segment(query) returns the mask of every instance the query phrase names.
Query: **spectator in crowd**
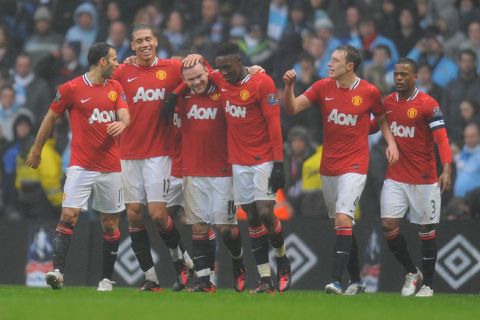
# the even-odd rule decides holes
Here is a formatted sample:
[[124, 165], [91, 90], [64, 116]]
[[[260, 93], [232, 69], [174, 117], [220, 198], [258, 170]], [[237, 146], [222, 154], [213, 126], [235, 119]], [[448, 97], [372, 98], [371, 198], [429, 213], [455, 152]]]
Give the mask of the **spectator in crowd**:
[[306, 11], [307, 9], [307, 4], [302, 0], [294, 0], [291, 5], [289, 13], [289, 22], [284, 32], [284, 36], [288, 36], [288, 35], [293, 33], [302, 36], [312, 31], [312, 28], [307, 19]]
[[[444, 115], [448, 134], [451, 142], [461, 145], [462, 129], [462, 124], [461, 117], [458, 111], [458, 107], [463, 99], [472, 99], [476, 101], [480, 101], [480, 79], [477, 75], [477, 58], [475, 54], [472, 50], [466, 49], [461, 51], [458, 56], [458, 65], [459, 71], [458, 78], [449, 85], [448, 90], [444, 90], [441, 106], [444, 108]], [[435, 77], [432, 78], [435, 82]]]
[[460, 152], [455, 157], [457, 172], [454, 184], [454, 199], [450, 214], [460, 214], [465, 211], [465, 207], [468, 208], [466, 213], [475, 214], [480, 214], [480, 208], [478, 205], [478, 197], [480, 194], [480, 127], [478, 123], [470, 123], [465, 128], [464, 134], [465, 140], [465, 144]]
[[35, 11], [34, 18], [34, 33], [30, 36], [27, 39], [24, 46], [24, 50], [31, 57], [32, 67], [34, 70], [39, 61], [53, 53], [58, 53], [63, 41], [63, 37], [51, 28], [51, 21], [52, 17], [48, 7], [40, 7]]
[[469, 124], [473, 122], [480, 124], [480, 102], [476, 101], [472, 99], [466, 99], [461, 102], [459, 106], [459, 111], [461, 115], [463, 122], [463, 127], [464, 129], [467, 124]]
[[380, 91], [382, 95], [388, 94], [391, 90], [393, 83], [389, 80], [393, 78], [393, 64], [394, 64], [391, 60], [390, 51], [387, 45], [377, 45], [373, 51], [373, 58], [371, 63], [365, 67], [364, 74], [364, 79], [375, 85]]
[[397, 1], [391, 0], [383, 0], [382, 3], [382, 10], [380, 18], [378, 20], [378, 30], [381, 30], [382, 34], [386, 37], [391, 38], [395, 35], [396, 31], [399, 29], [398, 12]]
[[307, 130], [303, 127], [299, 126], [295, 126], [290, 129], [288, 133], [287, 140], [284, 147], [284, 167], [286, 180], [284, 188], [287, 200], [293, 207], [295, 214], [301, 214], [301, 207], [303, 195], [302, 188], [302, 173], [304, 161], [315, 153], [315, 148], [309, 137]]
[[359, 32], [360, 11], [358, 7], [354, 5], [351, 5], [347, 7], [345, 14], [345, 18], [346, 30], [345, 34], [341, 36], [342, 42], [348, 44], [359, 46], [360, 45], [358, 41], [360, 35]]
[[230, 39], [235, 38], [239, 39], [245, 36], [247, 32], [247, 21], [246, 17], [242, 14], [238, 13], [234, 13], [230, 19], [230, 29], [229, 33]]
[[170, 14], [167, 20], [166, 27], [163, 32], [165, 36], [168, 40], [172, 48], [173, 54], [178, 54], [181, 50], [185, 49], [188, 44], [189, 40], [189, 36], [187, 34], [184, 29], [184, 21], [183, 14], [179, 11], [174, 10]]
[[310, 19], [310, 23], [313, 25], [317, 20], [328, 17], [328, 15], [326, 10], [327, 2], [329, 1], [321, 0], [310, 0], [309, 2], [311, 11], [310, 9], [309, 11], [311, 16]]
[[413, 9], [406, 7], [401, 10], [398, 18], [399, 22], [399, 26], [397, 30], [396, 29], [392, 38], [396, 45], [400, 56], [403, 57], [407, 55], [410, 51], [416, 44], [422, 35], [422, 31], [418, 25], [416, 19]]
[[32, 122], [29, 116], [22, 114], [16, 118], [11, 130], [11, 134], [14, 138], [10, 143], [2, 156], [2, 163], [4, 175], [2, 182], [2, 192], [3, 202], [6, 208], [7, 218], [14, 220], [24, 217], [18, 206], [18, 191], [15, 186], [17, 162], [17, 158], [21, 151], [28, 150], [32, 142], [33, 126]]
[[437, 84], [432, 81], [432, 67], [427, 64], [421, 64], [418, 68], [417, 88], [421, 91], [433, 97], [437, 101], [441, 101], [442, 97], [443, 91]]
[[442, 37], [437, 35], [432, 31], [428, 31], [424, 37], [419, 40], [414, 48], [409, 52], [408, 57], [412, 59], [419, 64], [429, 64], [432, 68], [433, 71], [432, 76], [433, 81], [441, 87], [446, 88], [451, 82], [457, 78], [458, 68], [455, 62], [449, 58], [445, 56], [443, 49]]
[[208, 31], [204, 28], [197, 28], [192, 31], [192, 42], [191, 46], [188, 51], [193, 53], [197, 53], [201, 55], [212, 65], [213, 65], [215, 54], [215, 50], [214, 46], [208, 39]]
[[458, 18], [458, 14], [453, 14], [449, 15], [440, 15], [435, 24], [439, 34], [442, 38], [444, 52], [447, 57], [454, 59], [460, 47], [466, 38], [464, 34], [459, 30]]
[[[377, 30], [376, 24], [372, 17], [365, 17], [360, 21], [359, 26], [360, 38], [359, 40], [361, 44], [359, 48], [361, 51], [366, 64], [368, 64], [368, 60], [371, 60], [373, 55], [373, 49], [377, 46], [381, 44], [385, 45], [389, 48], [391, 56], [392, 61], [396, 61], [400, 58], [395, 44], [391, 39], [384, 36], [380, 34]], [[352, 46], [359, 47], [355, 43], [351, 43]]]
[[[96, 5], [97, 13], [99, 14], [98, 19], [98, 28], [97, 41], [105, 41], [108, 37], [108, 33], [112, 24], [119, 21], [126, 22], [126, 20], [122, 19], [122, 11], [119, 2], [115, 1], [109, 1], [106, 3], [102, 0]], [[104, 8], [101, 6], [105, 6]]]
[[283, 36], [284, 31], [288, 23], [289, 11], [287, 0], [271, 0], [269, 8], [268, 21], [267, 36], [271, 39], [276, 42], [280, 42]]
[[[480, 10], [478, 7], [478, 0], [456, 0], [457, 7], [460, 18], [460, 26], [461, 30], [465, 35], [468, 32], [469, 26], [472, 21], [480, 21]], [[436, 1], [431, 1], [434, 2]]]
[[116, 21], [111, 23], [109, 30], [108, 37], [105, 42], [109, 44], [117, 51], [117, 57], [119, 61], [124, 61], [125, 59], [133, 54], [131, 49], [130, 42], [127, 36], [127, 28], [124, 22]]
[[[477, 60], [479, 56], [480, 58], [480, 20], [476, 20], [478, 21], [473, 21], [469, 24], [468, 29], [468, 37], [467, 41], [465, 41], [460, 45], [460, 49], [469, 49], [476, 53]], [[477, 67], [477, 74], [480, 74], [480, 64], [478, 64]]]
[[14, 141], [14, 132], [13, 127], [16, 119], [21, 115], [27, 115], [32, 122], [33, 115], [30, 111], [24, 108], [20, 105], [16, 103], [15, 94], [15, 90], [10, 86], [6, 85], [0, 89], [0, 128], [2, 132], [2, 136], [9, 142]]
[[98, 14], [96, 8], [91, 3], [85, 2], [77, 7], [74, 12], [74, 25], [68, 29], [65, 38], [68, 41], [77, 41], [81, 43], [81, 49], [79, 59], [80, 64], [84, 67], [88, 66], [87, 55], [89, 49], [95, 42], [98, 34], [97, 19]]
[[202, 5], [202, 19], [200, 23], [200, 27], [204, 27], [208, 30], [208, 34], [209, 40], [213, 43], [217, 44], [222, 42], [226, 40], [228, 33], [227, 26], [223, 18], [220, 13], [220, 5], [218, 0], [203, 0]]
[[269, 61], [273, 54], [273, 48], [269, 39], [265, 38], [264, 33], [262, 29], [260, 24], [253, 22], [248, 25], [248, 31], [243, 38], [238, 41], [237, 43], [241, 50], [243, 54], [247, 57], [250, 64], [261, 65], [268, 71], [272, 70], [272, 66]]
[[6, 27], [0, 24], [0, 69], [7, 70], [13, 67], [15, 60], [16, 54], [16, 49], [10, 38]]
[[32, 65], [30, 56], [26, 54], [19, 54], [16, 60], [13, 86], [14, 86], [17, 104], [24, 107], [30, 111], [34, 117], [34, 123], [43, 118], [47, 111], [52, 98], [52, 91], [47, 82], [35, 74], [32, 69]]

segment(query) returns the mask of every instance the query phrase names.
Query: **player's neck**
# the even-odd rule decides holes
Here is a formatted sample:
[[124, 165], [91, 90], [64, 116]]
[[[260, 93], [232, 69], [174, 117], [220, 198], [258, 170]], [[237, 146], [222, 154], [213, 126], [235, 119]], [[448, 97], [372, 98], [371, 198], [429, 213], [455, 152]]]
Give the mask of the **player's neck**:
[[98, 68], [94, 68], [87, 72], [87, 77], [90, 82], [95, 85], [100, 85], [105, 83], [106, 79], [102, 76], [101, 72]]
[[353, 73], [348, 73], [337, 79], [336, 78], [337, 83], [340, 88], [351, 88], [354, 83], [356, 82], [357, 76], [356, 74], [352, 72]]
[[405, 91], [400, 92], [396, 92], [398, 93], [398, 98], [401, 100], [406, 100], [410, 98], [415, 93], [416, 89], [416, 87], [414, 87], [410, 89]]
[[154, 56], [150, 59], [146, 60], [138, 59], [137, 57], [137, 64], [141, 66], [150, 66], [154, 65], [155, 62], [157, 58], [158, 57]]

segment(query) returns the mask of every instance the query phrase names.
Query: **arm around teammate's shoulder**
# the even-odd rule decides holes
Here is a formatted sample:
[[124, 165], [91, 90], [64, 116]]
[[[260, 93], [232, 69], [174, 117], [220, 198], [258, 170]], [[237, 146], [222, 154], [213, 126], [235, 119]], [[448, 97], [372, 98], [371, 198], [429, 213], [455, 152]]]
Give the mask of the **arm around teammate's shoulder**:
[[287, 114], [292, 115], [296, 114], [310, 107], [311, 103], [303, 94], [295, 98], [294, 91], [294, 84], [296, 79], [296, 75], [295, 70], [292, 69], [285, 72], [283, 78], [285, 85], [285, 90], [284, 94], [285, 106]]

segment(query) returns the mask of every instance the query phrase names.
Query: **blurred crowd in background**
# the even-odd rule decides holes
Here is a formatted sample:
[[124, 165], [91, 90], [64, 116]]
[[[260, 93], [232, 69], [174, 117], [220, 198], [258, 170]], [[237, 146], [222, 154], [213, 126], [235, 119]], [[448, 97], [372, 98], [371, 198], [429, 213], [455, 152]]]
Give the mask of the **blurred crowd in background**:
[[[67, 118], [59, 121], [42, 154], [42, 163], [38, 171], [25, 167], [25, 160], [39, 125], [59, 85], [87, 71], [86, 55], [89, 47], [97, 41], [107, 42], [115, 48], [120, 61], [133, 54], [130, 47], [130, 30], [134, 24], [151, 24], [157, 32], [159, 43], [157, 55], [162, 58], [200, 53], [214, 66], [215, 47], [226, 40], [239, 43], [246, 65], [261, 65], [276, 81], [281, 102], [283, 95], [282, 73], [293, 67], [297, 73], [296, 94], [300, 94], [316, 81], [328, 76], [328, 62], [333, 49], [342, 44], [351, 44], [361, 51], [363, 59], [358, 75], [377, 86], [385, 96], [393, 91], [393, 66], [399, 57], [410, 57], [419, 64], [418, 88], [434, 97], [442, 108], [454, 158], [454, 186], [451, 192], [443, 194], [443, 220], [480, 218], [480, 62], [480, 8], [477, 0], [152, 0], [91, 0], [1, 0], [0, 5], [0, 184], [0, 219], [42, 219], [57, 218], [60, 210], [65, 169], [68, 165], [70, 133]], [[282, 113], [282, 125], [285, 144], [285, 167], [287, 182], [284, 191], [290, 216], [327, 217], [322, 195], [322, 184], [318, 172], [322, 149], [321, 109], [311, 108], [299, 115], [291, 116]], [[369, 174], [360, 210], [366, 214], [378, 214], [378, 202], [386, 165], [382, 138], [375, 135], [370, 137], [371, 161]]]

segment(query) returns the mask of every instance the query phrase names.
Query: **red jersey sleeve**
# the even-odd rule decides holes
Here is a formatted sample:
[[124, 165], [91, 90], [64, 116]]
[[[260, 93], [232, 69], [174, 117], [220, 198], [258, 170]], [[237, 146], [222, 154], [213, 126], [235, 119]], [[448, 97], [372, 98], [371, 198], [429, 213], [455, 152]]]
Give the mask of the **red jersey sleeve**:
[[115, 90], [118, 92], [118, 97], [116, 101], [116, 107], [115, 105], [116, 110], [118, 110], [122, 108], [128, 108], [128, 106], [125, 93], [124, 94], [123, 88], [119, 82], [114, 80], [113, 81]]
[[320, 80], [311, 85], [303, 94], [312, 104], [318, 103], [319, 105], [321, 101], [321, 97], [323, 94], [323, 89], [322, 80]]
[[382, 99], [380, 92], [376, 87], [372, 85], [371, 90], [371, 96], [372, 100], [371, 109], [371, 113], [376, 117], [380, 116], [384, 114], [385, 114], [385, 110], [383, 106]]
[[73, 88], [71, 83], [70, 81], [63, 84], [59, 87], [55, 96], [50, 106], [51, 110], [58, 114], [62, 114], [69, 108], [72, 103], [70, 96]]
[[277, 91], [273, 80], [267, 75], [264, 80], [259, 83], [259, 87], [257, 91], [259, 96], [259, 101], [264, 115], [267, 122], [270, 138], [272, 144], [274, 161], [283, 161], [283, 144], [280, 120], [280, 107], [277, 95]]
[[442, 164], [447, 163], [451, 163], [452, 159], [451, 155], [451, 151], [443, 117], [441, 109], [437, 101], [429, 96], [425, 103], [425, 119], [433, 135], [438, 146], [440, 157]]

